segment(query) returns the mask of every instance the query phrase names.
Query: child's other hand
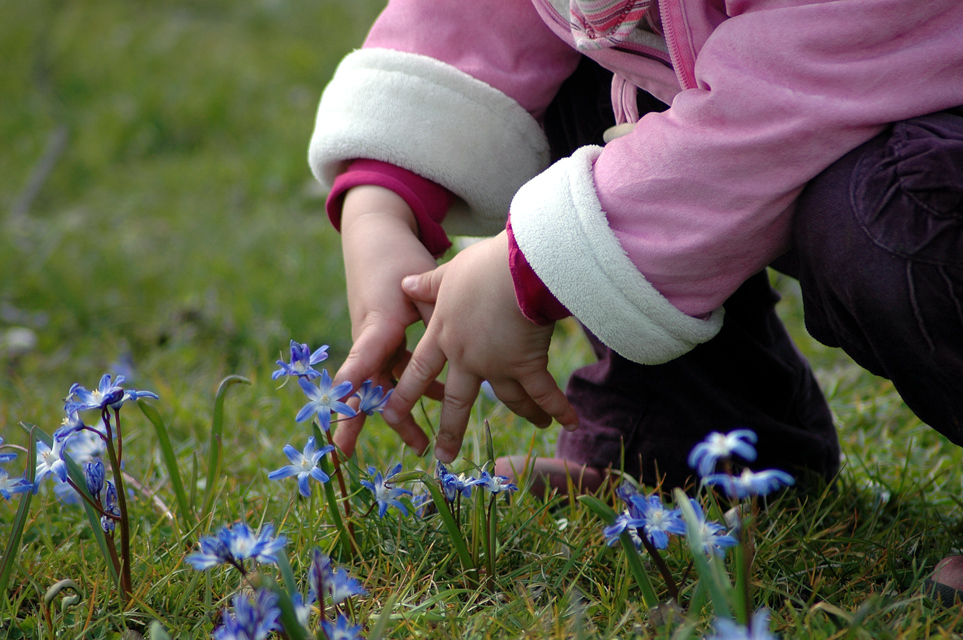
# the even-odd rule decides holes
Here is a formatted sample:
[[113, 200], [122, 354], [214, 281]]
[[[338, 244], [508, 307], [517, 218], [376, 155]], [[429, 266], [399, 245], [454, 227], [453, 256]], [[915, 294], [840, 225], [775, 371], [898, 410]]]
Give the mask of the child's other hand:
[[483, 380], [488, 380], [498, 398], [515, 413], [544, 429], [554, 418], [568, 429], [577, 427], [577, 415], [547, 369], [548, 349], [554, 325], [539, 326], [525, 318], [518, 307], [508, 261], [508, 239], [504, 231], [494, 238], [478, 243], [461, 252], [450, 262], [424, 274], [404, 279], [403, 288], [416, 303], [434, 305], [434, 311], [425, 333], [406, 366], [385, 411], [384, 417], [400, 434], [419, 430], [410, 413], [416, 401], [427, 391], [449, 361], [435, 455], [445, 463], [453, 461], [460, 449], [472, 406]]
[[[368, 378], [388, 391], [392, 386], [392, 379], [400, 376], [410, 354], [406, 348], [405, 330], [410, 325], [430, 318], [433, 304], [413, 301], [402, 292], [401, 281], [405, 276], [421, 273], [436, 266], [436, 262], [417, 237], [417, 226], [414, 215], [403, 199], [390, 190], [375, 186], [360, 186], [350, 190], [346, 195], [343, 207], [341, 229], [353, 345], [344, 363], [335, 376], [335, 383], [350, 381], [356, 391]], [[341, 422], [334, 436], [335, 443], [349, 456], [353, 453], [365, 416], [361, 414], [355, 418]], [[407, 423], [395, 428], [405, 443], [421, 452], [429, 445], [429, 439], [417, 425]], [[432, 395], [440, 398], [441, 388], [437, 381], [430, 391]]]

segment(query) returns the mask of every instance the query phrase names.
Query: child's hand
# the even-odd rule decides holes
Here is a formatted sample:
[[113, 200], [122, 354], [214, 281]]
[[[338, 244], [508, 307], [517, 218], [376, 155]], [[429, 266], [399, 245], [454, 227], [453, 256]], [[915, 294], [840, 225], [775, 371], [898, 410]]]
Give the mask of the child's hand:
[[448, 361], [449, 365], [435, 455], [442, 462], [451, 462], [459, 452], [471, 409], [482, 381], [487, 379], [498, 397], [515, 413], [542, 428], [547, 427], [553, 417], [568, 429], [577, 428], [577, 415], [547, 370], [548, 350], [554, 325], [538, 326], [524, 317], [517, 305], [508, 260], [508, 239], [504, 231], [494, 238], [475, 244], [457, 255], [451, 262], [419, 276], [404, 279], [403, 288], [417, 302], [434, 305], [434, 311], [424, 336], [417, 346], [400, 379], [384, 414], [386, 420], [401, 434], [420, 430], [409, 413], [415, 402], [427, 392]]
[[[433, 304], [412, 301], [400, 288], [404, 276], [421, 273], [436, 266], [436, 262], [417, 237], [417, 226], [414, 215], [403, 199], [391, 191], [377, 186], [361, 186], [351, 189], [346, 195], [343, 208], [341, 230], [353, 343], [352, 349], [335, 377], [335, 383], [350, 381], [356, 390], [367, 378], [386, 390], [392, 387], [392, 378], [400, 376], [410, 354], [406, 349], [405, 329], [419, 320], [429, 321]], [[349, 456], [353, 452], [366, 416], [362, 415], [340, 423], [334, 437], [336, 444]], [[429, 440], [420, 428], [406, 425], [396, 429], [404, 442], [420, 452], [428, 446]], [[431, 393], [440, 397], [440, 385], [436, 384]]]

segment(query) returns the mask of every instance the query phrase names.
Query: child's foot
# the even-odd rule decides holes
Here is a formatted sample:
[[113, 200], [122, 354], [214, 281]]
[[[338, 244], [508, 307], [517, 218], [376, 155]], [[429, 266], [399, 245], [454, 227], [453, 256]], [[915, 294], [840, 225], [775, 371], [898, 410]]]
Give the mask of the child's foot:
[[495, 474], [508, 477], [517, 484], [520, 478], [528, 483], [528, 491], [536, 496], [543, 496], [547, 490], [564, 494], [568, 492], [569, 477], [577, 493], [594, 493], [602, 484], [608, 475], [603, 470], [559, 458], [530, 458], [526, 456], [511, 456], [496, 459]]
[[924, 582], [924, 591], [948, 607], [957, 604], [963, 603], [963, 556], [949, 556], [938, 563], [931, 577]]

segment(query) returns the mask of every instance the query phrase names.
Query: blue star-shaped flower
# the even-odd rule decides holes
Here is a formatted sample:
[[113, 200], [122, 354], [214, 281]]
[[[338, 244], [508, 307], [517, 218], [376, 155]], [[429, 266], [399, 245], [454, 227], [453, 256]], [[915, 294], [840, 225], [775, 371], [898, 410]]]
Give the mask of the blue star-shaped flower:
[[394, 487], [389, 483], [392, 477], [398, 474], [403, 466], [399, 463], [389, 470], [384, 477], [379, 470], [375, 475], [376, 469], [369, 466], [368, 471], [369, 476], [373, 476], [373, 481], [365, 480], [359, 481], [362, 485], [374, 493], [379, 509], [378, 513], [379, 517], [384, 517], [389, 507], [393, 506], [407, 516], [408, 512], [406, 506], [399, 500], [403, 496], [412, 496], [411, 490]]
[[630, 499], [634, 507], [633, 514], [636, 519], [634, 523], [637, 528], [642, 530], [649, 542], [657, 549], [665, 549], [668, 545], [669, 535], [684, 535], [686, 531], [685, 524], [680, 511], [676, 509], [666, 509], [657, 495], [652, 495], [647, 498], [639, 496], [634, 496]]
[[[103, 410], [116, 403], [121, 402], [124, 396], [124, 389], [120, 386], [124, 380], [124, 376], [118, 376], [114, 383], [110, 374], [103, 374], [97, 390], [89, 391], [78, 383], [74, 383], [70, 388], [68, 394], [68, 400], [65, 405], [65, 409], [68, 414], [79, 411], [98, 409]], [[76, 398], [73, 402], [70, 398]]]
[[12, 479], [11, 480], [6, 470], [0, 468], [0, 496], [9, 501], [14, 494], [25, 492], [33, 489], [33, 485], [24, 478], [20, 477]]
[[737, 540], [732, 536], [725, 534], [725, 527], [717, 522], [706, 521], [705, 515], [700, 504], [695, 499], [690, 499], [690, 503], [694, 511], [698, 521], [703, 544], [703, 550], [707, 555], [712, 554], [720, 556], [724, 555], [726, 549], [737, 544]]
[[66, 464], [62, 457], [64, 441], [55, 437], [53, 440], [53, 447], [48, 446], [45, 442], [38, 440], [36, 444], [36, 461], [35, 486], [39, 487], [39, 485], [47, 475], [52, 475], [59, 479], [60, 482], [65, 482], [67, 477], [67, 469]]
[[494, 495], [504, 492], [514, 492], [518, 490], [517, 486], [509, 481], [511, 480], [504, 476], [496, 476], [490, 475], [487, 471], [483, 471], [479, 478], [471, 482], [472, 485], [486, 488]]
[[446, 498], [449, 502], [453, 502], [459, 493], [466, 498], [470, 497], [472, 486], [476, 479], [473, 477], [467, 477], [463, 474], [456, 475], [449, 472], [445, 466], [440, 462], [438, 462], [436, 472], [443, 489]]
[[635, 524], [636, 520], [626, 513], [623, 513], [618, 515], [612, 525], [606, 527], [603, 531], [608, 546], [612, 546], [619, 542], [622, 532], [628, 532], [637, 548], [641, 546], [641, 540], [639, 539]]
[[217, 640], [265, 640], [273, 630], [280, 630], [279, 620], [281, 611], [277, 606], [278, 596], [266, 588], [258, 591], [253, 602], [245, 593], [238, 593], [233, 597], [234, 611], [232, 616], [226, 608], [223, 613], [223, 625], [214, 631], [213, 638]]
[[272, 373], [272, 379], [276, 380], [284, 376], [304, 377], [311, 379], [322, 375], [312, 367], [328, 358], [327, 350], [329, 345], [323, 345], [312, 353], [306, 344], [301, 344], [291, 340], [290, 346], [291, 362], [287, 363], [279, 359], [276, 363], [281, 368]]
[[323, 484], [331, 478], [317, 466], [322, 457], [335, 449], [331, 444], [316, 450], [315, 437], [309, 437], [303, 452], [299, 452], [291, 445], [285, 445], [283, 451], [292, 464], [283, 467], [268, 474], [269, 479], [278, 480], [296, 475], [298, 479], [298, 486], [300, 494], [306, 497], [311, 496], [311, 491], [308, 478], [313, 478]]
[[355, 595], [366, 595], [367, 592], [358, 580], [350, 576], [344, 568], [339, 568], [333, 572], [327, 585], [328, 589], [328, 599], [333, 604], [338, 604]]
[[[0, 463], [9, 461], [13, 460], [17, 457], [17, 453], [0, 453]], [[0, 437], [0, 446], [4, 445], [3, 444], [3, 439], [4, 438]], [[14, 445], [7, 445], [8, 447]]]
[[322, 626], [325, 634], [328, 640], [361, 640], [361, 633], [362, 629], [361, 625], [351, 625], [347, 618], [339, 614], [335, 623], [326, 620], [322, 621]]
[[339, 413], [346, 417], [352, 417], [356, 415], [356, 411], [340, 400], [351, 392], [351, 383], [346, 381], [332, 388], [332, 380], [326, 370], [322, 370], [321, 378], [318, 388], [303, 378], [298, 377], [298, 383], [311, 400], [300, 410], [296, 417], [296, 422], [304, 422], [316, 415], [323, 430], [329, 431], [332, 413]]
[[757, 442], [757, 435], [749, 429], [739, 429], [726, 434], [715, 432], [709, 434], [706, 439], [695, 446], [688, 457], [690, 467], [697, 468], [699, 476], [703, 477], [712, 473], [718, 460], [728, 458], [735, 454], [750, 462], [754, 461], [757, 454], [753, 445]]
[[314, 602], [317, 598], [317, 594], [325, 592], [333, 576], [333, 570], [330, 558], [319, 549], [316, 548], [313, 553], [312, 562], [308, 572], [309, 590], [309, 601]]
[[359, 412], [369, 415], [382, 412], [393, 391], [393, 389], [384, 394], [383, 388], [379, 386], [372, 388], [374, 383], [370, 380], [366, 380], [362, 385], [360, 389], [355, 395], [360, 399]]
[[260, 564], [277, 563], [276, 553], [284, 547], [286, 540], [283, 536], [273, 539], [273, 525], [266, 524], [259, 535], [255, 535], [252, 529], [244, 523], [239, 523], [231, 527], [224, 526], [216, 536], [202, 538], [199, 543], [202, 550], [185, 556], [185, 561], [197, 570], [204, 570], [219, 564], [230, 564], [240, 567], [246, 559], [253, 558]]
[[706, 485], [720, 486], [727, 495], [732, 498], [741, 499], [751, 496], [764, 496], [780, 488], [791, 486], [796, 482], [790, 474], [780, 470], [765, 470], [758, 473], [745, 468], [740, 475], [734, 477], [727, 474], [711, 474], [702, 479]]
[[748, 627], [736, 624], [733, 620], [721, 618], [715, 622], [715, 634], [705, 640], [776, 640], [776, 636], [769, 631], [769, 612], [765, 609], [761, 609], [753, 615]]

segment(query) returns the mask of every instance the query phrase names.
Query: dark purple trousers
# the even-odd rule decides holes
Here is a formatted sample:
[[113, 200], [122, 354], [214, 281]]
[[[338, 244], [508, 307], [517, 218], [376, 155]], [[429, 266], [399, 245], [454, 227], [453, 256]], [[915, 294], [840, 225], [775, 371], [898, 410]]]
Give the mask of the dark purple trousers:
[[[793, 249], [771, 266], [800, 280], [806, 328], [819, 342], [842, 349], [870, 372], [891, 379], [906, 403], [919, 417], [955, 443], [963, 446], [963, 114], [962, 108], [895, 123], [878, 136], [843, 157], [810, 182], [799, 199], [793, 227]], [[620, 468], [652, 485], [663, 478], [667, 486], [683, 486], [693, 474], [686, 461], [690, 448], [710, 432], [750, 427], [759, 435], [757, 468], [781, 468], [798, 474], [808, 471], [829, 479], [839, 468], [839, 446], [831, 414], [807, 363], [794, 346], [773, 309], [779, 297], [770, 287], [765, 272], [752, 277], [727, 301], [724, 325], [716, 338], [663, 365], [639, 365], [621, 357], [590, 336], [598, 361], [573, 373], [566, 393], [580, 415], [580, 430], [560, 433], [556, 456], [592, 466]], [[545, 120], [554, 156], [563, 157], [580, 145], [600, 142], [601, 132], [612, 124], [608, 73], [587, 60], [561, 89]], [[640, 112], [666, 108], [649, 96], [641, 96]]]

